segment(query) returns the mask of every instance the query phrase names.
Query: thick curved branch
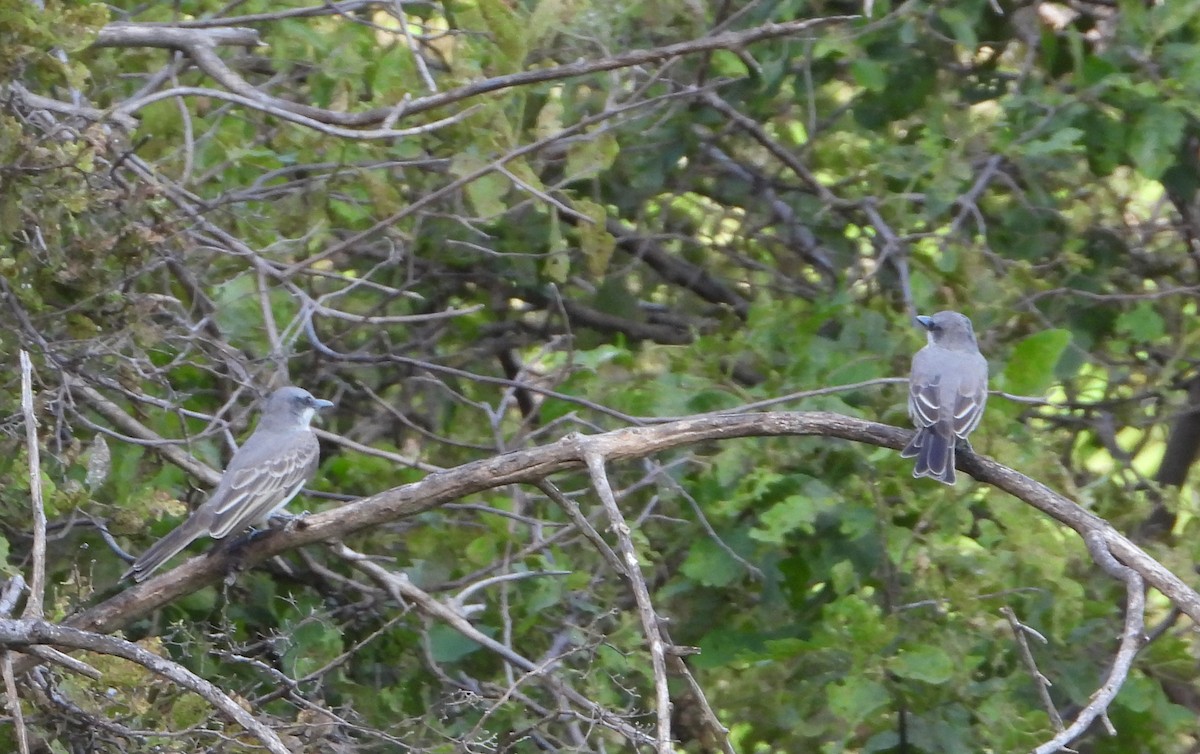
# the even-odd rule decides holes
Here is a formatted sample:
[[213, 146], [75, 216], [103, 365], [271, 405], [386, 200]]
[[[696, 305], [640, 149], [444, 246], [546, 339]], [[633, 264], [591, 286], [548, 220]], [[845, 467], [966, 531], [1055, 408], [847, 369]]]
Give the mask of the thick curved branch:
[[[397, 487], [336, 509], [308, 516], [300, 527], [278, 531], [246, 546], [235, 554], [223, 549], [193, 559], [158, 577], [128, 589], [106, 601], [67, 620], [68, 625], [97, 632], [113, 631], [179, 597], [221, 580], [233, 567], [251, 565], [304, 545], [339, 538], [408, 517], [474, 493], [511, 484], [536, 483], [555, 473], [584, 468], [587, 452], [596, 452], [610, 463], [640, 458], [701, 442], [756, 436], [827, 436], [899, 450], [911, 438], [911, 431], [827, 412], [771, 413], [698, 417], [654, 426], [632, 427], [583, 438], [573, 434], [549, 445], [500, 455], [430, 474], [419, 482]], [[1020, 499], [1085, 536], [1090, 533], [1102, 537], [1111, 552], [1195, 621], [1200, 624], [1200, 594], [1097, 516], [1019, 472], [970, 452], [958, 453], [957, 468]]]

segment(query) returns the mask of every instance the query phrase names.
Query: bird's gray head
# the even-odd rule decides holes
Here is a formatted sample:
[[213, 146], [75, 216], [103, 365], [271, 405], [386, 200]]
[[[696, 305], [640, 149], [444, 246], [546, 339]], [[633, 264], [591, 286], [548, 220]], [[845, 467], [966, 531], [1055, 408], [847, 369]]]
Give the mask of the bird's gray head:
[[276, 390], [268, 398], [264, 405], [260, 424], [268, 424], [280, 426], [298, 426], [307, 427], [316, 411], [335, 405], [330, 401], [316, 398], [307, 391], [298, 387], [288, 386]]
[[970, 319], [964, 315], [955, 311], [945, 310], [930, 316], [917, 316], [916, 320], [927, 332], [928, 342], [947, 348], [966, 348], [973, 349], [977, 348], [975, 337]]

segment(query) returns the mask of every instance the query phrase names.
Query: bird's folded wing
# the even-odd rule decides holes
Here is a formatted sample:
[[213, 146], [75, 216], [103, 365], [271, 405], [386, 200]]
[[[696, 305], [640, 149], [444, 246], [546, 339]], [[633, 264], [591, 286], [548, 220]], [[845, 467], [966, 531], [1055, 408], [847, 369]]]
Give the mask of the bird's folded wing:
[[909, 404], [909, 413], [914, 422], [919, 426], [932, 426], [938, 423], [940, 415], [940, 400], [939, 395], [940, 375], [927, 382], [919, 383], [914, 380], [910, 380]]
[[315, 472], [319, 457], [319, 446], [315, 438], [305, 432], [296, 443], [261, 455], [258, 459], [248, 458], [246, 462], [228, 470], [222, 484], [224, 496], [214, 508], [210, 536], [221, 539], [231, 533], [239, 532], [263, 520], [278, 507], [291, 499]]
[[954, 431], [957, 436], [965, 438], [970, 432], [974, 430], [981, 420], [987, 395], [986, 390], [966, 389], [965, 393], [961, 388], [959, 394], [957, 395], [953, 419]]

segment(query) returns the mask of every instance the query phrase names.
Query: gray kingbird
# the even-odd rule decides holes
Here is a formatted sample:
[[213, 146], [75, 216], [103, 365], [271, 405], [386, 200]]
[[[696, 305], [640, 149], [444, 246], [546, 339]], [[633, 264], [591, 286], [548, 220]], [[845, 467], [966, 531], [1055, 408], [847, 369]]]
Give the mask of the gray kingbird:
[[184, 522], [146, 550], [123, 576], [140, 582], [199, 537], [204, 536], [220, 539], [260, 524], [287, 505], [316, 471], [319, 460], [319, 444], [309, 425], [315, 411], [334, 405], [330, 401], [314, 398], [308, 391], [295, 387], [284, 387], [273, 392], [265, 402], [257, 428], [244, 444], [234, 453], [216, 489]]
[[942, 311], [930, 316], [919, 316], [915, 319], [927, 332], [928, 343], [913, 357], [909, 386], [908, 411], [918, 431], [900, 455], [906, 458], [917, 457], [913, 477], [928, 476], [949, 485], [955, 484], [955, 446], [958, 439], [966, 440], [969, 433], [979, 424], [987, 398], [988, 366], [978, 348], [971, 321], [960, 312]]

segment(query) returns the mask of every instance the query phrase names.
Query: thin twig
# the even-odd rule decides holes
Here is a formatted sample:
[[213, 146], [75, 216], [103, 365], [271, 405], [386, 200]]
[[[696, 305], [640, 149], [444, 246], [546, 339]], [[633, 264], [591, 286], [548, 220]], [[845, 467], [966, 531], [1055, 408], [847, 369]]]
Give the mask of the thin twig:
[[[1060, 732], [1065, 728], [1062, 719], [1049, 693], [1049, 688], [1052, 684], [1046, 676], [1040, 672], [1026, 639], [1026, 634], [1031, 630], [1018, 620], [1014, 611], [1009, 606], [1003, 606], [1000, 611], [1008, 621], [1017, 642], [1018, 651], [1026, 668], [1034, 682], [1040, 699], [1048, 715], [1055, 730]], [[1044, 637], [1037, 633], [1038, 638], [1045, 642]]]
[[370, 560], [365, 556], [338, 542], [333, 548], [335, 554], [351, 562], [389, 592], [396, 601], [402, 604], [410, 601], [424, 614], [441, 620], [467, 638], [474, 641], [525, 673], [527, 677], [540, 681], [565, 698], [585, 710], [625, 737], [636, 746], [649, 743], [651, 739], [635, 727], [615, 716], [602, 706], [565, 684], [564, 680], [547, 671], [560, 660], [556, 656], [540, 663], [533, 662], [476, 628], [456, 609], [439, 601], [423, 590], [417, 587], [403, 574], [395, 574]]
[[619, 551], [623, 559], [622, 571], [628, 580], [634, 595], [638, 613], [650, 649], [656, 704], [656, 744], [659, 754], [672, 754], [674, 750], [671, 731], [671, 703], [666, 668], [665, 647], [647, 585], [640, 571], [640, 565], [629, 527], [618, 506], [606, 473], [604, 457], [588, 438], [580, 438], [581, 449], [594, 487], [610, 519], [610, 527], [617, 537]]
[[[261, 722], [218, 687], [178, 664], [155, 654], [129, 641], [39, 620], [6, 620], [0, 620], [0, 645], [15, 649], [49, 644], [94, 652], [126, 659], [198, 695], [244, 728], [274, 754], [291, 754], [271, 728]], [[5, 659], [5, 674], [9, 673], [9, 661]], [[6, 658], [12, 655], [6, 652]]]
[[23, 615], [27, 618], [42, 618], [43, 606], [45, 578], [46, 534], [46, 522], [41, 483], [40, 452], [37, 430], [38, 425], [34, 410], [32, 386], [32, 365], [28, 352], [22, 349], [19, 355], [22, 381], [21, 402], [25, 425], [29, 472], [32, 515], [32, 570], [29, 595]]
[[4, 651], [3, 657], [0, 661], [5, 687], [7, 708], [13, 720], [18, 741], [18, 746], [21, 754], [29, 754], [29, 748], [28, 735], [24, 721], [16, 685], [12, 659], [12, 652]]

